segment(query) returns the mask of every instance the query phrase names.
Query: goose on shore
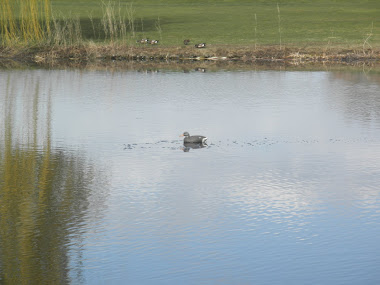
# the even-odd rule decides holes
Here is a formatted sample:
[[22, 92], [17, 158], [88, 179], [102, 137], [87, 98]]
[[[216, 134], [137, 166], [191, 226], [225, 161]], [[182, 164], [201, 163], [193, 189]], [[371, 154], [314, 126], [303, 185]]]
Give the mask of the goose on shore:
[[188, 132], [184, 132], [180, 137], [184, 137], [184, 143], [202, 143], [202, 144], [206, 143], [207, 139], [207, 137], [199, 135], [195, 135], [191, 136], [190, 135]]

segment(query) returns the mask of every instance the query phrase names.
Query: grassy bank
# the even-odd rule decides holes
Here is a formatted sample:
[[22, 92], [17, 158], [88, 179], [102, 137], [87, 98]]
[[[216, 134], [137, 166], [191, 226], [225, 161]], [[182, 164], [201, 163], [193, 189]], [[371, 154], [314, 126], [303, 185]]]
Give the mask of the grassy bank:
[[[374, 0], [339, 1], [329, 0], [304, 1], [232, 0], [219, 1], [213, 0], [139, 0], [135, 1], [81, 0], [51, 0], [51, 11], [46, 10], [47, 0], [34, 0], [39, 8], [38, 17], [42, 36], [29, 37], [25, 39], [19, 35], [14, 36], [11, 42], [6, 39], [10, 36], [2, 32], [1, 37], [2, 47], [0, 51], [0, 57], [24, 57], [34, 60], [77, 59], [86, 60], [99, 57], [117, 59], [147, 59], [220, 58], [241, 59], [250, 61], [259, 59], [270, 60], [279, 60], [296, 59], [305, 61], [338, 60], [372, 60], [379, 57], [380, 41], [380, 1]], [[146, 38], [160, 40], [158, 45], [143, 45], [136, 42], [142, 38]], [[207, 45], [206, 49], [196, 49], [193, 44], [206, 41]], [[16, 23], [13, 28], [20, 27], [23, 17], [15, 13]], [[190, 39], [190, 45], [184, 46], [183, 39]], [[0, 0], [0, 4], [10, 1]]]
[[[161, 45], [180, 45], [186, 37], [194, 42], [206, 42], [211, 44], [274, 45], [279, 45], [281, 35], [281, 44], [302, 46], [315, 45], [361, 45], [372, 31], [371, 44], [380, 45], [380, 1], [374, 0], [350, 0], [346, 1], [322, 0], [309, 1], [297, 0], [290, 1], [254, 0], [153, 0], [121, 1], [120, 4], [124, 11], [132, 6], [134, 23], [134, 31], [137, 38], [148, 37], [157, 39], [162, 38]], [[95, 26], [100, 26], [103, 15], [103, 10], [99, 0], [56, 0], [52, 2], [54, 11], [60, 11], [64, 16], [76, 15], [80, 18], [85, 38], [90, 38], [95, 40], [102, 39], [103, 34], [92, 30], [92, 22]]]

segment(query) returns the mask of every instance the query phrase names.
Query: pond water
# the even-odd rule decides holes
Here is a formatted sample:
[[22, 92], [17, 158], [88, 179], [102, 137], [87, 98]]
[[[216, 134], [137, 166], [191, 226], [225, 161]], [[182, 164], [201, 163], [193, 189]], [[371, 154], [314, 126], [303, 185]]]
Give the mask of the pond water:
[[[263, 71], [173, 72], [163, 70], [159, 72], [67, 70], [0, 70], [0, 283], [11, 284], [325, 284], [375, 284], [380, 282], [380, 86], [380, 75], [362, 72], [296, 71]], [[185, 132], [208, 136], [208, 144], [201, 148], [185, 147], [179, 135]]]

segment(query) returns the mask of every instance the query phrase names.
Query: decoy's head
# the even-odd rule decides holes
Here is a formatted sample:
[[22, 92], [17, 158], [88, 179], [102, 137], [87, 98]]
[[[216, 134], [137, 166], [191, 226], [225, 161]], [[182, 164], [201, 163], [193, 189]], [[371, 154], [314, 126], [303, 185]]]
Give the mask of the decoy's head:
[[190, 136], [188, 132], [184, 132], [181, 136], [180, 134], [180, 137], [186, 137]]

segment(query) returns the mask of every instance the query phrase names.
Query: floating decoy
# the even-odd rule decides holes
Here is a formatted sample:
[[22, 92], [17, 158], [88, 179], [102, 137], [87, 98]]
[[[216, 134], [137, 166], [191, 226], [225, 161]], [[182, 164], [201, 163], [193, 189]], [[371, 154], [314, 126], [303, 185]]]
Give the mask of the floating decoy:
[[186, 143], [205, 144], [207, 140], [207, 137], [198, 135], [189, 136], [191, 135], [187, 132], [185, 132], [179, 137], [184, 137], [184, 143]]
[[158, 44], [159, 41], [157, 40], [151, 40], [150, 43], [152, 45]]
[[205, 48], [206, 47], [206, 43], [198, 43], [200, 44], [195, 44], [195, 47], [198, 48]]
[[188, 39], [186, 39], [183, 41], [184, 45], [188, 45], [190, 42], [190, 40]]

